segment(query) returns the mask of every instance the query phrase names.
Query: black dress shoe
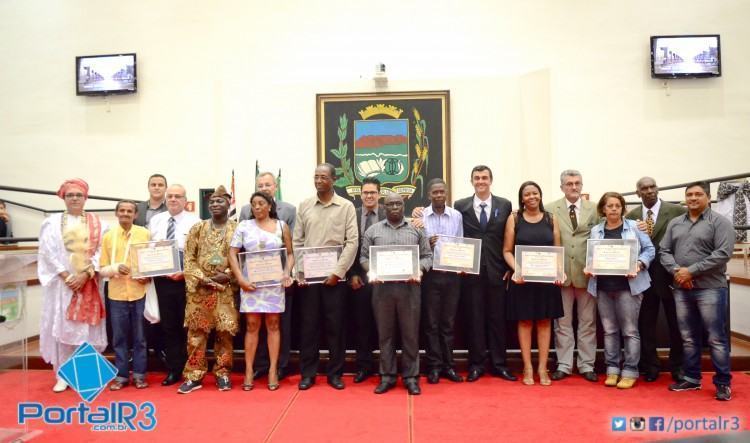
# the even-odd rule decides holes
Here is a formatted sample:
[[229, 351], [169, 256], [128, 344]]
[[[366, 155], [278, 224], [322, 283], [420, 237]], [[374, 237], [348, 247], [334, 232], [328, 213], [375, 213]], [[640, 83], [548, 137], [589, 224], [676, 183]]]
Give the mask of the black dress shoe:
[[482, 370], [478, 369], [471, 369], [468, 374], [466, 380], [466, 381], [470, 382], [474, 382], [478, 380], [483, 374]]
[[169, 386], [175, 384], [181, 380], [181, 375], [176, 373], [169, 373], [166, 378], [161, 382], [162, 386]]
[[362, 369], [358, 370], [354, 377], [353, 382], [356, 383], [361, 383], [368, 379], [371, 375], [371, 373], [367, 370]]
[[551, 375], [550, 373], [550, 378], [555, 381], [558, 381], [563, 379], [567, 377], [569, 374], [559, 370], [555, 370]]
[[417, 381], [412, 379], [413, 380], [410, 380], [405, 382], [405, 386], [407, 390], [409, 395], [419, 395], [421, 394], [421, 390], [419, 386]]
[[311, 377], [302, 377], [297, 387], [301, 390], [306, 390], [311, 388], [315, 383], [315, 379]]
[[449, 368], [445, 370], [444, 370], [442, 374], [444, 377], [453, 382], [459, 383], [464, 381], [463, 377], [462, 377], [456, 373], [456, 372], [453, 368]]
[[395, 382], [391, 381], [385, 381], [381, 380], [377, 387], [375, 388], [374, 393], [377, 394], [381, 394], [385, 393], [391, 389], [395, 386]]
[[329, 385], [335, 389], [340, 390], [344, 389], [346, 387], [345, 386], [341, 378], [341, 376], [335, 375], [327, 377], [327, 381], [328, 385]]
[[647, 372], [644, 376], [644, 380], [647, 382], [654, 382], [658, 379], [659, 373], [657, 372]]
[[511, 373], [511, 372], [506, 369], [502, 369], [500, 370], [493, 371], [493, 376], [495, 376], [503, 379], [509, 381], [516, 381], [519, 379]]
[[440, 374], [440, 370], [434, 369], [429, 371], [427, 378], [428, 383], [431, 384], [435, 384], [439, 383]]
[[590, 382], [598, 382], [598, 377], [594, 371], [588, 371], [581, 374], [584, 379]]

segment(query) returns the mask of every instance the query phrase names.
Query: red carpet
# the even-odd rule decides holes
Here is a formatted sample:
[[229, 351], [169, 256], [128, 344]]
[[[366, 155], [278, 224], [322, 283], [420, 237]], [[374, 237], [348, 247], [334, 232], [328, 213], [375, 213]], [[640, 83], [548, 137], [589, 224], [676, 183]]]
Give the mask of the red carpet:
[[[338, 441], [375, 442], [518, 441], [541, 440], [580, 441], [616, 441], [663, 440], [711, 433], [706, 431], [660, 432], [612, 431], [612, 417], [657, 416], [687, 419], [739, 417], [740, 430], [750, 430], [750, 375], [734, 373], [733, 398], [729, 403], [713, 400], [713, 385], [705, 385], [702, 391], [675, 393], [667, 392], [668, 375], [653, 384], [639, 383], [633, 390], [623, 391], [592, 384], [574, 376], [547, 388], [537, 385], [530, 387], [486, 377], [475, 383], [454, 384], [443, 380], [437, 386], [422, 381], [423, 395], [410, 398], [401, 385], [386, 394], [378, 396], [371, 393], [378, 381], [375, 377], [360, 385], [353, 384], [346, 376], [347, 389], [338, 392], [327, 386], [322, 376], [309, 391], [297, 391], [297, 376], [283, 381], [281, 389], [275, 392], [267, 391], [264, 379], [259, 380], [252, 392], [240, 391], [240, 374], [233, 376], [234, 390], [219, 393], [213, 385], [213, 377], [207, 377], [204, 388], [188, 395], [176, 395], [176, 387], [163, 388], [159, 384], [163, 374], [155, 374], [148, 379], [152, 386], [142, 391], [129, 387], [117, 392], [104, 391], [91, 406], [107, 405], [116, 401], [151, 402], [155, 404], [158, 423], [153, 432], [94, 432], [82, 425], [47, 425], [37, 420], [29, 426], [29, 431], [38, 431], [32, 442], [107, 441], [246, 441], [301, 442]], [[10, 435], [7, 430], [21, 428], [17, 423], [17, 405], [19, 401], [37, 401], [49, 406], [75, 406], [81, 401], [73, 390], [58, 395], [51, 392], [52, 371], [30, 371], [26, 383], [20, 371], [0, 372], [0, 440]]]

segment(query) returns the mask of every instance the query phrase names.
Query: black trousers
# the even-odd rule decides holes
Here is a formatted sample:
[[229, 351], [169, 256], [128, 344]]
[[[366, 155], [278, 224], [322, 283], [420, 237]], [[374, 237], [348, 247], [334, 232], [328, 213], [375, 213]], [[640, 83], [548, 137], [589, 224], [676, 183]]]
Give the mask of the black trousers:
[[358, 370], [363, 370], [369, 372], [373, 372], [374, 366], [374, 359], [373, 354], [374, 348], [374, 339], [376, 335], [375, 323], [372, 304], [372, 298], [373, 286], [369, 283], [357, 290], [349, 289], [349, 294], [347, 300], [347, 313], [352, 316], [353, 323], [351, 333], [348, 337], [349, 349], [356, 349], [356, 366]]
[[506, 288], [503, 284], [491, 283], [483, 271], [480, 275], [471, 275], [464, 277], [460, 304], [464, 312], [466, 337], [469, 354], [469, 369], [483, 370], [488, 350], [492, 372], [506, 369]]
[[426, 362], [428, 370], [440, 370], [454, 367], [453, 356], [454, 328], [456, 313], [460, 296], [460, 282], [458, 274], [432, 270], [423, 278], [422, 291], [423, 326], [426, 340]]
[[[287, 369], [291, 346], [292, 311], [294, 298], [293, 294], [297, 287], [293, 285], [285, 289], [285, 310], [280, 316], [280, 324], [281, 340], [279, 356], [278, 368], [285, 371]], [[270, 366], [267, 339], [267, 331], [265, 327], [261, 327], [259, 334], [259, 340], [253, 367], [256, 371], [267, 372]]]
[[172, 373], [181, 374], [187, 361], [186, 338], [186, 331], [184, 327], [184, 322], [186, 302], [186, 292], [184, 280], [176, 281], [163, 277], [155, 277], [154, 282], [156, 288], [161, 320], [159, 324], [164, 341], [164, 347], [168, 370]]
[[329, 353], [329, 358], [326, 370], [327, 376], [342, 375], [345, 358], [345, 345], [344, 322], [345, 299], [349, 289], [345, 282], [340, 282], [335, 286], [331, 287], [320, 284], [311, 285], [301, 288], [298, 302], [301, 308], [300, 367], [302, 377], [314, 377], [317, 372], [319, 360], [319, 338], [322, 322]]
[[644, 291], [639, 316], [639, 328], [641, 343], [640, 370], [648, 374], [655, 374], [659, 372], [661, 367], [657, 353], [657, 329], [660, 305], [663, 306], [669, 332], [670, 354], [669, 352], [670, 370], [674, 372], [679, 371], [682, 366], [683, 356], [683, 345], [677, 321], [674, 297], [669, 286], [672, 281], [672, 277], [659, 263], [653, 262], [649, 271], [652, 280], [650, 288]]

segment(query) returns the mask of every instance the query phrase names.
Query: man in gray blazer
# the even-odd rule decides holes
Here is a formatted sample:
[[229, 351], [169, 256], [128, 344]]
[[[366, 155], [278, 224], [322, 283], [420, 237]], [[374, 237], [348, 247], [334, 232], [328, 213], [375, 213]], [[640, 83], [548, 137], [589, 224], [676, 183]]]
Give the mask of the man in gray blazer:
[[[658, 377], [661, 366], [657, 355], [656, 336], [657, 324], [660, 304], [663, 305], [668, 326], [670, 347], [669, 360], [673, 381], [680, 381], [683, 356], [683, 346], [677, 321], [675, 301], [670, 286], [673, 280], [672, 274], [665, 270], [658, 259], [652, 262], [648, 270], [651, 277], [651, 287], [644, 292], [639, 317], [639, 326], [641, 341], [641, 357], [639, 365], [647, 382], [654, 382]], [[665, 234], [667, 226], [673, 218], [683, 215], [686, 211], [684, 207], [663, 201], [658, 198], [658, 186], [652, 177], [642, 177], [636, 184], [636, 192], [643, 202], [630, 211], [625, 217], [639, 222], [639, 228], [648, 234], [656, 248], [657, 258], [660, 250], [659, 244]]]
[[[288, 375], [287, 368], [289, 359], [291, 339], [291, 321], [294, 286], [287, 287], [285, 293], [285, 310], [281, 315], [281, 344], [279, 358], [279, 380], [283, 379]], [[262, 328], [254, 364], [254, 379], [267, 374], [270, 366], [265, 328]], [[261, 172], [256, 179], [256, 190], [273, 199], [275, 198], [277, 187], [275, 176], [269, 172]], [[276, 208], [278, 217], [288, 225], [290, 232], [293, 232], [296, 215], [296, 207], [289, 203], [275, 200]], [[248, 220], [251, 214], [251, 207], [249, 203], [241, 207], [239, 221]]]
[[167, 187], [167, 180], [165, 176], [157, 173], [150, 176], [148, 182], [149, 200], [137, 203], [137, 217], [133, 223], [136, 225], [145, 227], [153, 216], [159, 213], [167, 211], [165, 195]]
[[595, 204], [581, 198], [582, 185], [582, 176], [578, 170], [565, 170], [560, 175], [561, 187], [565, 197], [544, 206], [558, 220], [562, 245], [565, 250], [565, 272], [567, 277], [562, 289], [564, 316], [554, 321], [557, 362], [557, 368], [551, 375], [552, 380], [561, 380], [572, 373], [574, 349], [576, 344], [576, 338], [573, 333], [573, 305], [577, 305], [578, 327], [577, 333], [578, 351], [577, 363], [578, 371], [587, 381], [595, 382], [599, 379], [594, 371], [594, 363], [596, 355], [596, 299], [586, 291], [588, 280], [583, 271], [586, 261], [586, 248], [591, 229], [598, 223], [599, 219]]

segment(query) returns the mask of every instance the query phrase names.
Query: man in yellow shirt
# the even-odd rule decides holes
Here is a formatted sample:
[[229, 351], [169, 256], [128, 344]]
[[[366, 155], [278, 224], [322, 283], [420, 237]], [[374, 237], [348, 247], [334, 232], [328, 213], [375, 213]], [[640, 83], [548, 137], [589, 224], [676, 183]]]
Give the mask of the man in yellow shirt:
[[136, 388], [141, 389], [148, 386], [145, 380], [147, 360], [147, 352], [144, 331], [144, 310], [147, 279], [135, 279], [130, 276], [130, 244], [148, 242], [151, 234], [146, 228], [132, 224], [137, 215], [137, 206], [135, 202], [126, 200], [117, 203], [115, 210], [119, 225], [110, 230], [103, 236], [100, 263], [101, 275], [109, 278], [108, 292], [113, 341], [112, 345], [115, 352], [115, 363], [118, 370], [117, 377], [110, 386], [110, 390], [118, 390], [129, 384], [128, 338], [132, 333], [133, 363], [133, 383]]

